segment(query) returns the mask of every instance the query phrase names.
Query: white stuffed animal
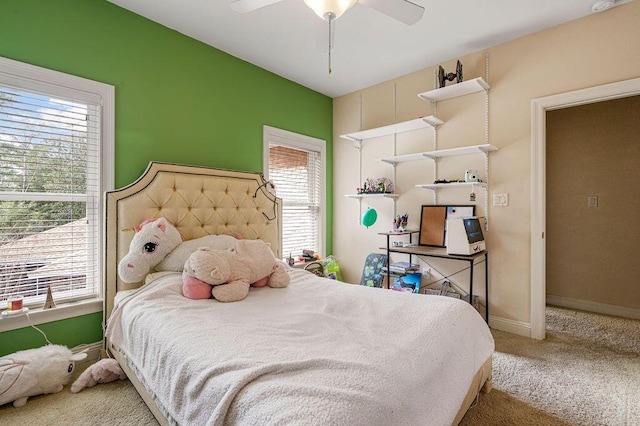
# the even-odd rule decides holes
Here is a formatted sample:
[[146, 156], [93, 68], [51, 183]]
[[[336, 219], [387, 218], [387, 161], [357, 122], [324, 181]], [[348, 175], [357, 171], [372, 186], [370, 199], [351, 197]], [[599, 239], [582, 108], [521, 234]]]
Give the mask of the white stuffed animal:
[[187, 258], [200, 247], [207, 247], [224, 250], [234, 245], [236, 239], [229, 235], [210, 235], [183, 242], [179, 231], [164, 217], [146, 220], [134, 229], [136, 233], [130, 244], [129, 252], [118, 264], [118, 273], [121, 279], [127, 283], [140, 282], [154, 268], [159, 271], [171, 271], [178, 272], [182, 271]]
[[230, 302], [242, 300], [247, 296], [250, 286], [259, 287], [267, 285], [274, 288], [286, 287], [290, 281], [290, 277], [283, 263], [275, 258], [269, 246], [261, 240], [238, 240], [233, 248], [226, 250], [218, 250], [207, 248], [201, 248], [194, 252], [186, 261], [183, 272], [183, 295], [188, 298], [197, 299], [214, 298], [222, 302]]
[[0, 358], [0, 406], [13, 401], [14, 408], [24, 406], [30, 396], [60, 392], [70, 379], [75, 367], [75, 363], [88, 357], [86, 353], [73, 354], [71, 350], [61, 345], [48, 345], [40, 348], [21, 351]]

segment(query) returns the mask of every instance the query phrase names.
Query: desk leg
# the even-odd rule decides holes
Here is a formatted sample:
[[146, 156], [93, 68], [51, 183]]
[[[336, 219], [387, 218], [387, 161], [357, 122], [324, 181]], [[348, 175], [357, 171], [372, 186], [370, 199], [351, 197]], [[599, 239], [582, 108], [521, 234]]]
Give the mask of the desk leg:
[[[391, 289], [390, 276], [391, 278], [390, 271], [390, 235], [387, 234], [386, 237], [387, 241], [386, 242], [387, 268], [387, 289]], [[384, 288], [384, 284], [382, 287]]]
[[[413, 255], [411, 254], [409, 254], [409, 263], [412, 263], [413, 261]], [[409, 236], [409, 243], [412, 244], [412, 235], [414, 235], [410, 233]]]
[[473, 294], [474, 296], [473, 289], [474, 268], [474, 259], [470, 259], [470, 279], [469, 298], [469, 302], [473, 307]]
[[488, 272], [489, 271], [488, 264], [488, 252], [485, 252], [485, 311], [486, 321], [488, 325], [489, 319], [489, 298], [488, 285], [489, 281]]

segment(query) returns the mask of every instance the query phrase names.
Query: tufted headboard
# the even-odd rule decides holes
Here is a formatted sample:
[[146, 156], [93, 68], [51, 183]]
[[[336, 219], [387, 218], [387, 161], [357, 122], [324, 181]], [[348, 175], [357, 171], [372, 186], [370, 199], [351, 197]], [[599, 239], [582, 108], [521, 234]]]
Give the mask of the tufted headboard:
[[128, 251], [134, 233], [131, 229], [146, 219], [163, 216], [176, 226], [186, 241], [208, 235], [231, 233], [238, 234], [246, 239], [260, 239], [269, 243], [277, 258], [281, 258], [281, 201], [266, 189], [266, 183], [261, 173], [235, 171], [220, 169], [155, 162], [151, 162], [141, 177], [133, 183], [121, 189], [107, 192], [105, 202], [106, 207], [105, 264], [105, 319], [110, 316], [116, 291], [138, 288], [142, 283], [126, 284], [117, 277], [117, 264]]

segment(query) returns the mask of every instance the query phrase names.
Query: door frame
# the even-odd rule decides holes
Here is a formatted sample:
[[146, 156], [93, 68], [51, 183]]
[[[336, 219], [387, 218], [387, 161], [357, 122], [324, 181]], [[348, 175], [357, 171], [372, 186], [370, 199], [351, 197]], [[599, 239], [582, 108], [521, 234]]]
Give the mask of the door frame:
[[627, 80], [535, 99], [531, 103], [531, 232], [531, 298], [530, 337], [536, 339], [544, 339], [546, 327], [545, 313], [546, 309], [546, 243], [545, 239], [546, 225], [546, 112], [553, 110], [633, 96], [640, 95], [640, 78]]

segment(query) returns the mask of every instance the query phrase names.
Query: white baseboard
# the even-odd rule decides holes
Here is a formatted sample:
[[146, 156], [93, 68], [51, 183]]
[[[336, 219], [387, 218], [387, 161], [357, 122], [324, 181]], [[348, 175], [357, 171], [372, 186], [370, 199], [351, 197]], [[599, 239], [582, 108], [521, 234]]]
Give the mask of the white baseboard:
[[491, 328], [502, 331], [525, 337], [531, 337], [531, 327], [529, 323], [526, 323], [503, 318], [499, 317], [490, 316], [489, 324]]
[[608, 315], [616, 316], [635, 319], [640, 319], [640, 309], [589, 301], [562, 297], [550, 295], [546, 295], [546, 303], [552, 305], [568, 308], [598, 313]]
[[[582, 300], [566, 298], [548, 295], [546, 298], [546, 303], [551, 305], [609, 315], [635, 319], [640, 319], [640, 309], [626, 307]], [[531, 324], [499, 317], [491, 316], [489, 322], [490, 328], [526, 337], [531, 337]]]

